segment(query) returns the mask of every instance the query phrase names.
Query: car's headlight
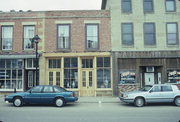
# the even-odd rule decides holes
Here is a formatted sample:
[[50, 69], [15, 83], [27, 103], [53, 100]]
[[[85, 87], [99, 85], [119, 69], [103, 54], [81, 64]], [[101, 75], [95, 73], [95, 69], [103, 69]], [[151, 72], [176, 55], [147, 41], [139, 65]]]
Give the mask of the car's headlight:
[[126, 94], [123, 95], [124, 98], [128, 98], [128, 95]]

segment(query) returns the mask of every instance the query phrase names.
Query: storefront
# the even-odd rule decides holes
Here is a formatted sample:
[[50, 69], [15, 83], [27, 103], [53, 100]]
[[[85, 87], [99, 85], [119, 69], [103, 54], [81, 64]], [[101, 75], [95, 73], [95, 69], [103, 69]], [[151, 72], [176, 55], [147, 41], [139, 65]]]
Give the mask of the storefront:
[[27, 89], [26, 85], [27, 85], [26, 79], [28, 79], [26, 75], [27, 70], [25, 66], [26, 62], [29, 58], [33, 58], [36, 56], [32, 55], [1, 55], [0, 64], [0, 91], [1, 93], [6, 92], [4, 93], [8, 92], [23, 91]]
[[[116, 92], [115, 94], [117, 94], [121, 93], [125, 91], [129, 91], [136, 90], [146, 85], [161, 84], [167, 83], [176, 84], [176, 85], [180, 84], [180, 58], [177, 57], [171, 53], [173, 55], [166, 55], [169, 53], [165, 52], [137, 52], [121, 52], [117, 53], [117, 52], [113, 54], [114, 58], [113, 66], [114, 76], [114, 88]], [[117, 88], [116, 86], [118, 86], [118, 90]], [[155, 55], [158, 54], [160, 55]]]
[[[57, 53], [53, 54], [44, 54], [45, 70], [46, 73], [45, 84], [50, 85], [58, 85], [67, 89], [74, 91], [76, 91], [79, 96], [98, 96], [105, 95], [112, 96], [113, 92], [112, 91], [112, 66], [110, 53]], [[42, 77], [41, 77], [41, 81], [43, 81], [43, 77]], [[44, 74], [42, 73], [41, 72], [41, 76]]]

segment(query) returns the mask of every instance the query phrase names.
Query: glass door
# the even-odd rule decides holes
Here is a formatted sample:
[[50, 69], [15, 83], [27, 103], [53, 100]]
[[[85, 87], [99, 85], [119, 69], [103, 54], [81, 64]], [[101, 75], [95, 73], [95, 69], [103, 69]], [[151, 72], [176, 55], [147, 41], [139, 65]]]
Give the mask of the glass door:
[[83, 70], [82, 73], [82, 83], [81, 92], [81, 96], [94, 96], [95, 94], [95, 89], [94, 87], [95, 83], [94, 85], [93, 75], [93, 71], [91, 70]]

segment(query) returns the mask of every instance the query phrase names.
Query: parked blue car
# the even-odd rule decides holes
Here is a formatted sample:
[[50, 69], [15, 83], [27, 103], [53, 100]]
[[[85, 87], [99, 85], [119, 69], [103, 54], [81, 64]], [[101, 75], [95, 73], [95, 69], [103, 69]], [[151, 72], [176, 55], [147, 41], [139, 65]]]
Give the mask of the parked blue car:
[[32, 88], [26, 92], [16, 93], [5, 96], [5, 101], [8, 101], [10, 103], [14, 103], [12, 104], [16, 107], [19, 107], [25, 104], [53, 104], [57, 106], [57, 107], [61, 107], [65, 105], [66, 103], [73, 102], [77, 101], [78, 99], [75, 94], [75, 92], [71, 91], [67, 91], [67, 90], [58, 86], [45, 85], [41, 85]]

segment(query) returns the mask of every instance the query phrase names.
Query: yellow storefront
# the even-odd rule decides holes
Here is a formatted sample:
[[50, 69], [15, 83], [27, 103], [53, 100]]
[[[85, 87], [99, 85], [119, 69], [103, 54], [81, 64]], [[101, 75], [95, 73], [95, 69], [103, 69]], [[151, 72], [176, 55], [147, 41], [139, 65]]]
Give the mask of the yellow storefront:
[[72, 91], [76, 91], [79, 96], [112, 96], [113, 92], [112, 88], [113, 84], [112, 79], [112, 59], [109, 52], [88, 52], [86, 53], [44, 53], [41, 58], [40, 70], [40, 84], [51, 85], [58, 85]]

